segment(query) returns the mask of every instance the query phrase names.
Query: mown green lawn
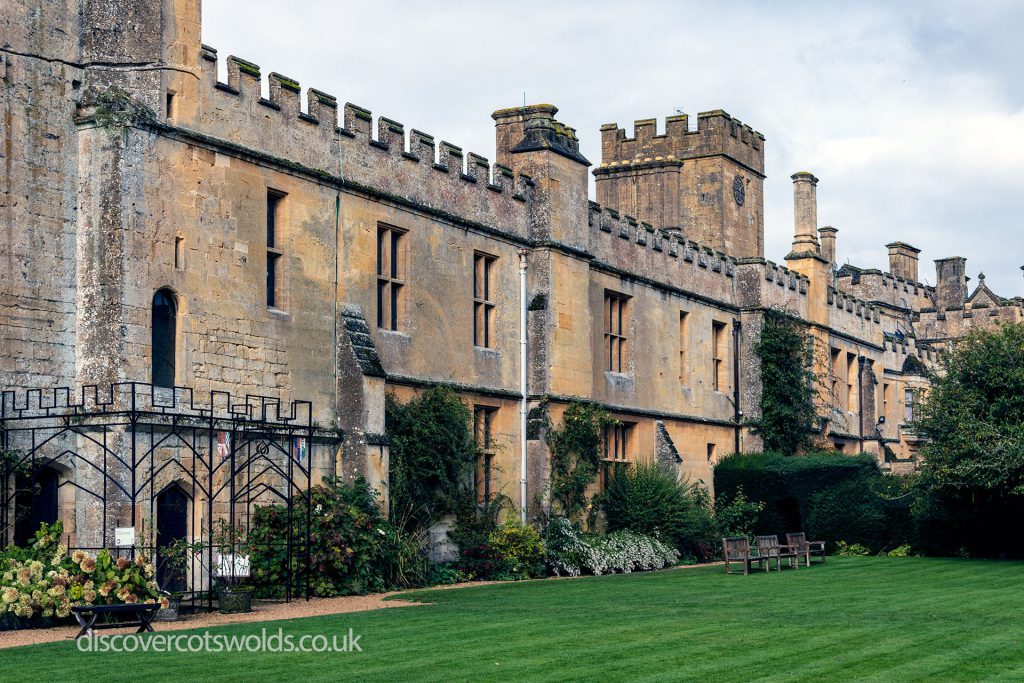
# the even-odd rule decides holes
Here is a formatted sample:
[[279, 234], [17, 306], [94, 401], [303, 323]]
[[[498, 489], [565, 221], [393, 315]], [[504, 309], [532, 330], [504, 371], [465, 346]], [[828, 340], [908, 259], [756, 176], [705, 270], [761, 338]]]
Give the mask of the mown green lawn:
[[1024, 563], [953, 559], [835, 558], [809, 569], [726, 577], [718, 567], [578, 579], [504, 584], [416, 594], [431, 605], [216, 629], [216, 633], [251, 634], [268, 625], [291, 634], [356, 632], [362, 654], [81, 654], [71, 642], [0, 650], [0, 681], [196, 681], [212, 679], [261, 682], [330, 680], [445, 681], [517, 680], [522, 681], [628, 680], [815, 681], [1024, 680]]

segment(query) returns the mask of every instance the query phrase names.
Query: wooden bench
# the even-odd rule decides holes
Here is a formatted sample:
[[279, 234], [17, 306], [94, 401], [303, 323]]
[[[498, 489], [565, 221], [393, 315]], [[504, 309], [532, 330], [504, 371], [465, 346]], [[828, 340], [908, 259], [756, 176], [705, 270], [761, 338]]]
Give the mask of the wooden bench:
[[[80, 606], [70, 608], [81, 628], [75, 639], [79, 639], [83, 636], [92, 636], [94, 630], [116, 628], [137, 627], [136, 633], [154, 632], [151, 623], [160, 607], [160, 603], [128, 603], [124, 604]], [[114, 622], [97, 624], [96, 622], [100, 615], [112, 615], [123, 620]]]
[[743, 567], [743, 574], [748, 575], [753, 563], [758, 561], [767, 573], [769, 569], [769, 557], [756, 552], [751, 551], [748, 537], [728, 537], [723, 539], [723, 544], [725, 564], [725, 573], [730, 574], [729, 563], [741, 563]]
[[776, 560], [777, 570], [781, 570], [781, 560], [786, 559], [790, 567], [798, 568], [799, 564], [799, 553], [794, 546], [786, 545], [780, 545], [777, 535], [763, 535], [755, 537], [755, 543], [759, 554], [770, 558]]
[[786, 534], [787, 544], [796, 550], [798, 556], [803, 556], [808, 567], [811, 563], [811, 556], [815, 555], [820, 557], [823, 563], [825, 560], [825, 542], [821, 541], [807, 541], [804, 532]]

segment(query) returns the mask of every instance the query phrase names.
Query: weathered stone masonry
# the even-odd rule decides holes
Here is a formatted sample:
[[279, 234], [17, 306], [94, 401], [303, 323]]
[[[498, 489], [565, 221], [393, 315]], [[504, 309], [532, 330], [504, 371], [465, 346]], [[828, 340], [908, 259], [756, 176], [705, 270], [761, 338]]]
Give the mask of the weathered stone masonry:
[[[175, 383], [202, 391], [271, 394], [312, 401], [323, 433], [344, 433], [340, 447], [318, 454], [320, 471], [367, 478], [386, 490], [388, 459], [382, 412], [387, 391], [403, 399], [435, 383], [455, 387], [470, 405], [492, 408], [495, 455], [491, 489], [530, 506], [543, 502], [546, 462], [543, 415], [555, 424], [572, 398], [599, 402], [624, 423], [627, 459], [654, 458], [708, 484], [717, 457], [761, 446], [749, 426], [759, 411], [760, 375], [753, 351], [766, 307], [784, 308], [807, 321], [819, 348], [818, 369], [834, 388], [821, 437], [846, 452], [869, 450], [892, 469], [914, 469], [916, 443], [905, 425], [907, 398], [927, 385], [921, 373], [942, 345], [977, 326], [1022, 319], [1022, 300], [999, 298], [982, 283], [969, 295], [962, 258], [941, 260], [936, 288], [918, 282], [916, 248], [890, 243], [890, 273], [836, 265], [837, 229], [816, 223], [817, 177], [794, 174], [794, 247], [782, 265], [764, 258], [764, 136], [721, 110], [699, 114], [694, 128], [686, 116], [636, 121], [632, 138], [615, 123], [603, 127], [596, 203], [586, 195], [590, 162], [580, 154], [576, 131], [556, 119], [557, 107], [538, 105], [496, 111], [496, 162], [365, 109], [236, 57], [225, 57], [227, 81], [217, 81], [218, 50], [200, 44], [200, 9], [197, 0], [60, 2], [56, 0], [2, 0], [0, 58], [3, 185], [0, 189], [0, 386], [37, 388], [152, 379], [152, 301], [157, 290], [169, 292], [176, 304]], [[518, 500], [519, 303], [518, 250], [528, 250], [529, 500]], [[400, 237], [392, 257], [401, 286], [394, 330], [378, 326], [378, 237], [385, 228]], [[474, 345], [473, 268], [480, 254], [492, 261], [493, 325], [489, 349]], [[624, 300], [625, 361], [615, 372], [606, 363], [606, 297]], [[279, 198], [274, 245], [268, 245], [268, 194]], [[267, 306], [268, 267], [274, 271], [276, 302]], [[259, 95], [264, 76], [270, 97]]]

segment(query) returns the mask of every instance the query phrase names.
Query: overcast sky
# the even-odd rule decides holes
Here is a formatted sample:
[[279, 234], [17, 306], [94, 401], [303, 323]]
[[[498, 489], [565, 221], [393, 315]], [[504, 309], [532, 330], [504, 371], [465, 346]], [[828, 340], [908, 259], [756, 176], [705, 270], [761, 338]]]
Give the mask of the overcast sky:
[[921, 279], [934, 284], [933, 259], [954, 255], [967, 257], [972, 284], [980, 269], [1000, 296], [1024, 295], [1021, 201], [1024, 197], [1024, 3], [1012, 1], [835, 3], [831, 2], [532, 2], [434, 2], [273, 0], [203, 0], [203, 41], [219, 50], [221, 59], [232, 54], [366, 108], [493, 159], [493, 110], [527, 103], [555, 103], [561, 121], [578, 129], [583, 153], [595, 164], [600, 162], [598, 126], [615, 121], [632, 135], [632, 120], [658, 117], [660, 133], [666, 115], [723, 109], [766, 135], [766, 256], [780, 262], [792, 241], [792, 172], [810, 170], [819, 177], [819, 224], [838, 227], [838, 260], [866, 267], [887, 267], [886, 243], [900, 239], [922, 249]]

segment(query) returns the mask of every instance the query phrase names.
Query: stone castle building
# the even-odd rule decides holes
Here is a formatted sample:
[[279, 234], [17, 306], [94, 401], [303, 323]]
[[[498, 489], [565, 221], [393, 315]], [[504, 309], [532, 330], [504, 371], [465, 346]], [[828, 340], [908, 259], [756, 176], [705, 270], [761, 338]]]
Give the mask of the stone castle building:
[[[612, 124], [601, 128], [601, 161], [591, 170], [572, 128], [556, 120], [556, 106], [536, 105], [495, 111], [495, 162], [274, 72], [200, 44], [200, 0], [3, 0], [0, 16], [0, 375], [6, 417], [24, 400], [41, 410], [55, 387], [150, 382], [173, 401], [187, 391], [280, 396], [312, 402], [316, 471], [366, 477], [386, 490], [388, 457], [383, 405], [389, 392], [404, 400], [430, 385], [451, 385], [473, 408], [481, 441], [480, 496], [506, 495], [522, 506], [520, 482], [526, 478], [528, 506], [543, 496], [546, 473], [545, 415], [555, 425], [571, 399], [601, 403], [621, 423], [605, 434], [609, 462], [656, 457], [690, 479], [710, 483], [714, 461], [731, 452], [761, 447], [750, 423], [758, 417], [761, 382], [754, 347], [766, 308], [782, 308], [804, 319], [824, 355], [819, 370], [832, 387], [822, 438], [843, 452], [869, 451], [891, 470], [914, 469], [916, 443], [904, 423], [941, 345], [973, 327], [1023, 319], [1024, 301], [1001, 299], [980, 282], [969, 292], [963, 258], [938, 260], [936, 287], [920, 283], [917, 248], [900, 242], [889, 243], [889, 272], [837, 265], [837, 229], [817, 224], [815, 176], [794, 174], [793, 250], [779, 263], [764, 257], [764, 135], [721, 111], [636, 121], [631, 132]], [[60, 493], [61, 514], [72, 531], [95, 522], [69, 494]], [[77, 484], [87, 466], [53, 457], [59, 482]], [[527, 392], [521, 391], [521, 309], [525, 308]], [[590, 172], [596, 177], [596, 202], [587, 197]], [[530, 417], [524, 434], [520, 417], [523, 398]], [[525, 264], [525, 299], [520, 298], [520, 264]], [[226, 83], [217, 78], [221, 59], [226, 61]]]

